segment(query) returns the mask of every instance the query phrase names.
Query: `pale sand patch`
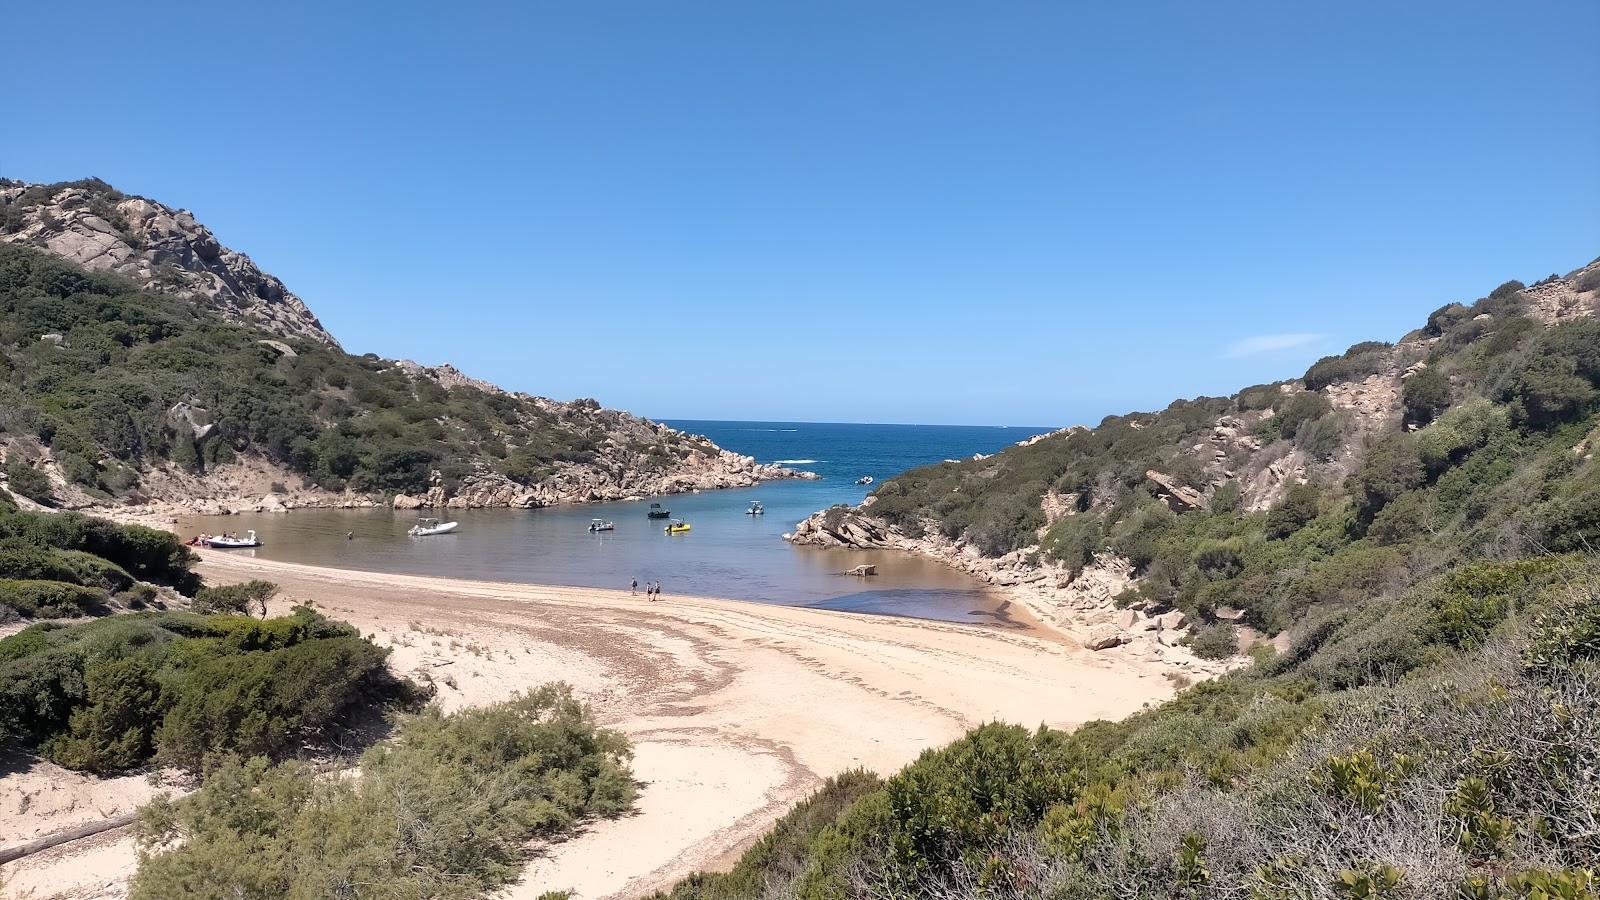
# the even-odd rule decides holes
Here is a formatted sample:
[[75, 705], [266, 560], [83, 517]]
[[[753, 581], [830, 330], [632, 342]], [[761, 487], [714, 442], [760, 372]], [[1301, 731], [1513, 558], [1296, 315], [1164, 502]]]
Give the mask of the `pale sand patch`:
[[[201, 571], [212, 584], [264, 577], [284, 587], [278, 611], [307, 600], [394, 650], [393, 665], [400, 673], [433, 679], [446, 709], [488, 703], [553, 679], [567, 680], [606, 725], [627, 733], [636, 744], [635, 775], [644, 785], [635, 815], [590, 825], [582, 834], [537, 854], [508, 898], [534, 897], [546, 889], [575, 888], [582, 899], [639, 896], [700, 868], [722, 864], [828, 776], [859, 765], [888, 775], [928, 747], [946, 743], [989, 719], [1068, 728], [1095, 718], [1118, 718], [1173, 693], [1157, 665], [1096, 656], [1050, 634], [671, 595], [654, 604], [622, 591], [466, 581], [315, 568], [206, 551]], [[49, 853], [4, 868], [47, 875], [57, 867]], [[132, 857], [119, 869], [95, 868], [100, 878], [127, 878]]]

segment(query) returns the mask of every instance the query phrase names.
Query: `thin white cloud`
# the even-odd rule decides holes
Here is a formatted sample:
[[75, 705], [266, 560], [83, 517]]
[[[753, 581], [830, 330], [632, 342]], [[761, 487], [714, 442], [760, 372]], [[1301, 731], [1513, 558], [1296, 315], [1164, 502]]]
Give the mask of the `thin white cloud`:
[[1225, 358], [1238, 358], [1301, 348], [1321, 341], [1326, 335], [1318, 333], [1287, 333], [1252, 336], [1235, 342], [1229, 345], [1224, 354]]

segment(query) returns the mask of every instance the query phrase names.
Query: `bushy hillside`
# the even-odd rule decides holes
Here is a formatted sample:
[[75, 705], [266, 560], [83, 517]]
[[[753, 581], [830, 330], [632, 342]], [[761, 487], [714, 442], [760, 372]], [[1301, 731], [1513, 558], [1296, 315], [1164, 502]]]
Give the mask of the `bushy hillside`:
[[1072, 429], [984, 459], [926, 467], [887, 482], [861, 510], [838, 508], [812, 518], [802, 539], [950, 551], [1056, 577], [1064, 594], [1087, 572], [1117, 567], [1130, 575], [1116, 605], [1198, 622], [1186, 641], [1198, 654], [1233, 654], [1239, 619], [1278, 639], [1255, 644], [1249, 666], [1182, 691], [1174, 700], [1117, 723], [1093, 722], [1072, 733], [988, 723], [883, 781], [855, 772], [800, 806], [728, 873], [697, 875], [676, 887], [672, 900], [747, 898], [1330, 898], [1595, 898], [1600, 889], [1600, 653], [1600, 464], [1593, 456], [1600, 415], [1600, 323], [1592, 318], [1600, 265], [1529, 288], [1510, 282], [1471, 306], [1451, 303], [1396, 345], [1365, 343], [1315, 364], [1304, 378]]
[[1576, 549], [1600, 540], [1600, 472], [1592, 461], [1594, 414], [1600, 406], [1600, 322], [1593, 318], [1600, 264], [1529, 287], [1511, 281], [1471, 305], [1448, 304], [1395, 345], [1368, 341], [1315, 363], [1302, 379], [1244, 389], [1234, 396], [1180, 401], [1159, 412], [1111, 416], [1094, 428], [1074, 428], [979, 460], [948, 462], [911, 471], [882, 484], [861, 508], [829, 511], [802, 527], [800, 539], [826, 543], [918, 545], [993, 572], [1002, 565], [1037, 574], [1067, 599], [1084, 570], [1116, 569], [1130, 580], [1118, 604], [1150, 611], [1179, 609], [1197, 624], [1242, 620], [1262, 631], [1276, 634], [1313, 610], [1397, 590], [1461, 561]]
[[799, 806], [728, 873], [696, 875], [670, 892], [672, 900], [903, 898], [1251, 898], [1592, 898], [1600, 848], [1600, 603], [1593, 560], [1564, 556], [1460, 567], [1394, 597], [1378, 597], [1308, 625], [1291, 648], [1119, 723], [1090, 723], [1072, 734], [999, 723], [984, 725], [882, 782], [854, 772]]
[[195, 479], [233, 462], [259, 462], [284, 481], [304, 482], [328, 494], [370, 496], [414, 495], [418, 504], [529, 505], [742, 484], [787, 473], [645, 420], [586, 401], [560, 403], [474, 384], [449, 370], [432, 370], [369, 356], [352, 356], [323, 341], [277, 335], [236, 324], [179, 296], [142, 290], [121, 276], [92, 272], [41, 251], [0, 244], [0, 446], [5, 447], [5, 477], [13, 492], [43, 503], [137, 502], [151, 496], [177, 500]]

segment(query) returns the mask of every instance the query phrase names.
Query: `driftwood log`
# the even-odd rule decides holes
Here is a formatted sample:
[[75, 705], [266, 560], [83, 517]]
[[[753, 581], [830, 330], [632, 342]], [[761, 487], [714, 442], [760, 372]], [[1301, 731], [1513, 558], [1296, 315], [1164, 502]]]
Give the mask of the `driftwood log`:
[[7, 848], [0, 848], [0, 864], [4, 864], [68, 843], [79, 840], [133, 824], [138, 819], [138, 812], [134, 811], [103, 820], [82, 825], [46, 836], [24, 844]]

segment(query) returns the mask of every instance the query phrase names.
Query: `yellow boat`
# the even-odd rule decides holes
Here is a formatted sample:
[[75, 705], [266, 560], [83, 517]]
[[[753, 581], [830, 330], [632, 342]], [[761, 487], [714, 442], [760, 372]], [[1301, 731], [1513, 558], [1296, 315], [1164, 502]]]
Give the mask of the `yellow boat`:
[[669, 525], [664, 528], [664, 533], [671, 534], [685, 533], [690, 531], [691, 527], [688, 523], [678, 520]]

